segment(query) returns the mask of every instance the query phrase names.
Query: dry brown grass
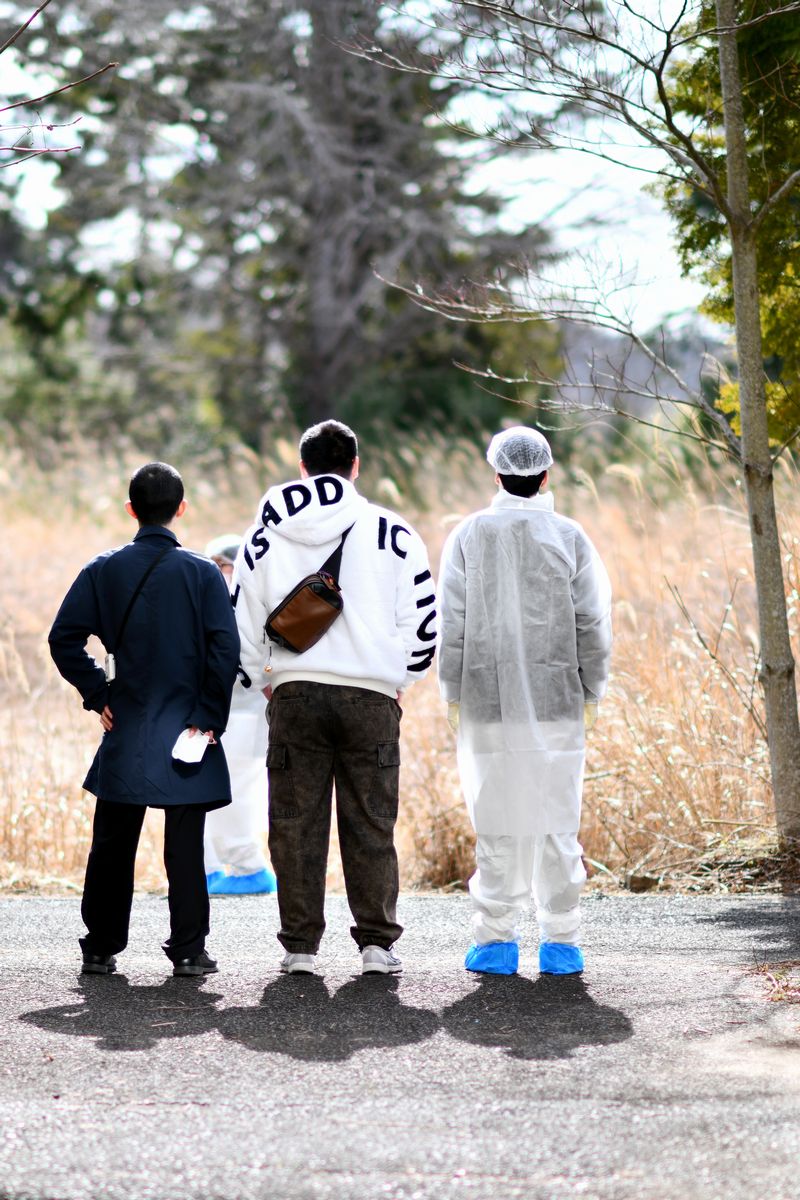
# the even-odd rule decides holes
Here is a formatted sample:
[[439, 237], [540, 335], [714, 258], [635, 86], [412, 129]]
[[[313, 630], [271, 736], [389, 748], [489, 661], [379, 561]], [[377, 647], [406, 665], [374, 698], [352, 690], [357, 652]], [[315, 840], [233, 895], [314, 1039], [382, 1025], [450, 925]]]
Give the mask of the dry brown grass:
[[776, 963], [763, 963], [753, 968], [752, 973], [763, 987], [764, 998], [771, 1002], [787, 1004], [800, 1004], [800, 960], [789, 960]]
[[[614, 584], [616, 636], [612, 684], [589, 748], [582, 840], [598, 879], [644, 878], [643, 886], [668, 882], [704, 887], [705, 863], [716, 856], [732, 860], [773, 835], [767, 752], [757, 724], [759, 705], [754, 679], [757, 624], [746, 518], [738, 488], [712, 475], [693, 484], [667, 455], [655, 449], [653, 461], [637, 469], [618, 467], [568, 483], [555, 477], [557, 506], [582, 521], [605, 558]], [[0, 498], [5, 526], [0, 552], [0, 681], [4, 716], [0, 738], [0, 886], [79, 886], [90, 834], [92, 802], [79, 788], [99, 735], [97, 717], [83, 712], [75, 694], [56, 674], [47, 654], [46, 633], [59, 601], [80, 566], [96, 552], [127, 540], [132, 530], [121, 506], [125, 478], [140, 459], [132, 452], [101, 464], [90, 447], [72, 446], [56, 474], [43, 475], [10, 452], [0, 459]], [[458, 887], [472, 870], [472, 839], [459, 795], [453, 744], [432, 677], [410, 691], [405, 712], [403, 804], [398, 836], [405, 886]], [[452, 521], [489, 500], [490, 480], [471, 450], [416, 449], [402, 487], [373, 471], [362, 490], [416, 518], [436, 560]], [[200, 548], [216, 533], [247, 526], [263, 486], [293, 474], [293, 445], [278, 443], [268, 461], [241, 452], [226, 472], [214, 457], [185, 469], [191, 505], [178, 530], [184, 544]], [[790, 607], [794, 628], [800, 591], [800, 516], [793, 498], [797, 481], [786, 467], [782, 508]], [[137, 868], [140, 887], [161, 887], [159, 814], [150, 813]], [[669, 586], [676, 588], [694, 622], [719, 660], [711, 658], [680, 611]], [[335, 861], [330, 882], [340, 881]]]
[[[659, 885], [733, 890], [747, 885], [778, 889], [782, 873], [765, 865], [774, 843], [768, 753], [759, 725], [763, 720], [756, 679], [757, 620], [747, 520], [742, 495], [736, 483], [706, 468], [695, 483], [666, 451], [656, 445], [653, 460], [639, 467], [613, 466], [595, 477], [581, 476], [570, 487], [556, 479], [557, 506], [582, 522], [602, 553], [614, 585], [615, 643], [610, 690], [589, 743], [582, 840], [597, 881], [643, 889]], [[427, 680], [408, 721], [419, 760], [414, 776], [406, 775], [411, 838], [410, 874], [418, 883], [439, 886], [464, 879], [472, 870], [471, 841], [462, 809], [454, 803], [452, 745]], [[790, 618], [795, 632], [800, 591], [800, 525], [794, 469], [786, 465], [780, 484]], [[691, 618], [681, 613], [676, 594]], [[436, 539], [435, 518], [428, 532]]]

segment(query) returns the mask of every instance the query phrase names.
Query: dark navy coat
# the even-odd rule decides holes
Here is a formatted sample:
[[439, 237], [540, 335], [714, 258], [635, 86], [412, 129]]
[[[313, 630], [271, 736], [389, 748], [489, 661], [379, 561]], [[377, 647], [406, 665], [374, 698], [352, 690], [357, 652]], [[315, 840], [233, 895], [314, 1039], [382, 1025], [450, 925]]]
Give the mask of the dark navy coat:
[[[160, 526], [144, 526], [130, 544], [98, 556], [83, 569], [65, 597], [49, 635], [50, 652], [61, 675], [80, 691], [85, 708], [101, 713], [107, 703], [113, 715], [113, 729], [105, 734], [83, 786], [104, 800], [159, 807], [196, 803], [220, 808], [231, 801], [230, 782], [222, 745], [209, 745], [200, 764], [183, 764], [172, 759], [171, 750], [180, 732], [190, 725], [220, 735], [226, 726], [239, 655], [239, 640], [227, 585], [215, 563], [181, 548], [173, 532]], [[89, 635], [97, 635], [107, 649], [116, 649], [116, 679], [107, 684], [104, 671], [85, 650]], [[117, 634], [130, 599], [148, 566], [168, 546], [169, 550], [154, 569], [133, 605], [120, 646], [116, 646]]]

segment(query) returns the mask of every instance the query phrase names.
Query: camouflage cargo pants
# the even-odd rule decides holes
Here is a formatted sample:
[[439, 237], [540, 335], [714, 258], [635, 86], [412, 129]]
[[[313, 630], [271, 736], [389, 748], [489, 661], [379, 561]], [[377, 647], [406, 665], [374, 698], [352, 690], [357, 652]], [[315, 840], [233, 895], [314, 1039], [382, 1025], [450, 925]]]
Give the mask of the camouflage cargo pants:
[[289, 952], [316, 953], [325, 927], [324, 902], [333, 790], [335, 786], [338, 835], [348, 902], [355, 922], [350, 932], [360, 948], [372, 944], [388, 949], [403, 932], [396, 920], [398, 869], [394, 840], [399, 794], [399, 734], [401, 710], [394, 698], [366, 689], [292, 680], [277, 688], [269, 705], [269, 850], [278, 881], [278, 900], [281, 923], [278, 939]]

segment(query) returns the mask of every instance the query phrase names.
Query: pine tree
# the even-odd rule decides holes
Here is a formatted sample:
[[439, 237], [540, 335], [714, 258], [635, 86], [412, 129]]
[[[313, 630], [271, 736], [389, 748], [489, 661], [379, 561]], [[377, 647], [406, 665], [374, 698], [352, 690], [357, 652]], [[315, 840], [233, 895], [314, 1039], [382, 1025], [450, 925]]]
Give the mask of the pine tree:
[[362, 423], [469, 428], [496, 419], [499, 404], [453, 367], [453, 359], [482, 366], [492, 355], [502, 368], [516, 351], [502, 331], [468, 328], [431, 317], [386, 281], [433, 278], [459, 284], [463, 277], [499, 270], [514, 248], [533, 257], [545, 243], [543, 232], [532, 227], [521, 244], [498, 229], [499, 199], [469, 193], [470, 144], [436, 119], [460, 91], [419, 77], [388, 74], [350, 50], [381, 35], [389, 46], [408, 48], [410, 33], [382, 25], [382, 6], [374, 0], [273, 0], [267, 7], [256, 0], [213, 0], [193, 11], [162, 0], [137, 0], [122, 10], [104, 0], [87, 0], [79, 6], [63, 4], [46, 25], [46, 54], [56, 62], [77, 36], [99, 56], [112, 52], [123, 63], [117, 80], [104, 80], [86, 98], [85, 153], [62, 167], [59, 182], [69, 197], [51, 216], [47, 233], [50, 256], [66, 265], [86, 260], [86, 230], [116, 219], [131, 249], [121, 262], [93, 262], [104, 273], [104, 356], [129, 373], [132, 393], [159, 407], [167, 424], [185, 412], [223, 424], [257, 446], [269, 422], [286, 415], [305, 423], [333, 413]]

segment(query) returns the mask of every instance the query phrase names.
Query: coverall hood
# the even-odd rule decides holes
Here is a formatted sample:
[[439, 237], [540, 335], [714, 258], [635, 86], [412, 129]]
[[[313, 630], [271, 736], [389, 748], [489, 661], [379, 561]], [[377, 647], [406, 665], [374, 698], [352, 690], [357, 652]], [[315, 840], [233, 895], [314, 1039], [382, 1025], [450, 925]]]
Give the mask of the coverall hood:
[[500, 489], [492, 501], [492, 508], [534, 510], [549, 512], [554, 512], [554, 498], [552, 492], [539, 493], [531, 497], [519, 497]]

